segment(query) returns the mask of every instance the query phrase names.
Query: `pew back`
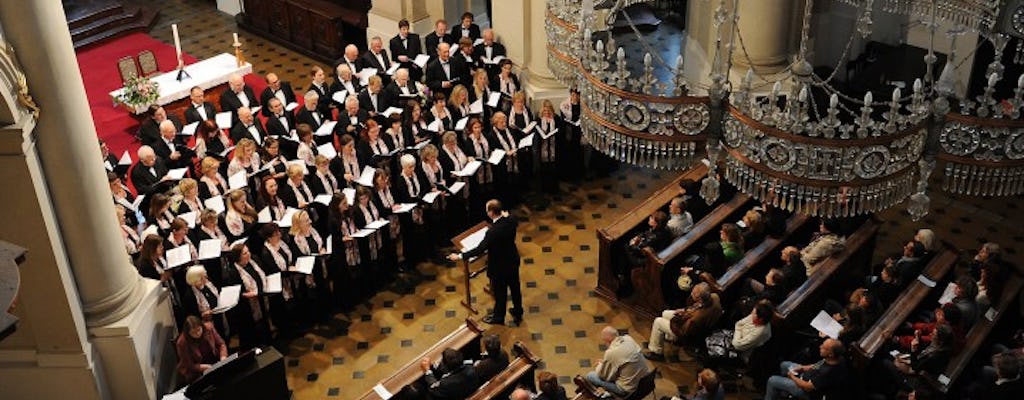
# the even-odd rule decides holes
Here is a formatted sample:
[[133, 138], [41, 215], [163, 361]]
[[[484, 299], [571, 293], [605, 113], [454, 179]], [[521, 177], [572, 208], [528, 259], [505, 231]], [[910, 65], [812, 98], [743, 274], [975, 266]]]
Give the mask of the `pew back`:
[[[472, 318], [467, 318], [465, 323], [399, 369], [392, 375], [384, 379], [380, 383], [387, 391], [393, 394], [397, 394], [406, 386], [415, 382], [423, 376], [423, 372], [420, 367], [420, 359], [427, 358], [434, 360], [439, 360], [443, 351], [448, 348], [462, 350], [466, 349], [478, 351], [481, 335], [483, 331]], [[368, 400], [384, 400], [371, 388], [359, 399]]]
[[[895, 330], [899, 327], [927, 296], [932, 289], [917, 278], [909, 283], [878, 320], [854, 345], [855, 354], [859, 357], [864, 366], [874, 357], [876, 353], [892, 335]], [[958, 255], [951, 246], [946, 245], [941, 252], [933, 257], [922, 273], [923, 276], [935, 282], [939, 282], [955, 265]]]

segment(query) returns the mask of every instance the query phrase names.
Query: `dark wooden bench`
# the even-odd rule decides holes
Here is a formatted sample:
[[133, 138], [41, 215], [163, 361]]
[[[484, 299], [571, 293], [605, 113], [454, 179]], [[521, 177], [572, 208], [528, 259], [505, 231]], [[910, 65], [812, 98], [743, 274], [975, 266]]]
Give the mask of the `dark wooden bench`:
[[[831, 282], [842, 266], [847, 265], [852, 266], [845, 271], [841, 271], [845, 274], [856, 273], [855, 269], [863, 270], [865, 265], [869, 263], [873, 250], [877, 232], [880, 224], [873, 218], [868, 218], [854, 233], [847, 237], [844, 249], [819, 263], [806, 281], [792, 292], [776, 309], [776, 319], [785, 324], [798, 320], [803, 321], [801, 313], [807, 314], [808, 305], [818, 299], [823, 291]], [[806, 321], [798, 324], [802, 328]]]
[[488, 381], [483, 383], [473, 395], [467, 400], [478, 400], [501, 399], [503, 395], [507, 397], [518, 384], [522, 383], [526, 386], [533, 387], [534, 373], [536, 366], [540, 359], [527, 349], [523, 343], [517, 341], [512, 348], [512, 353], [516, 356], [505, 369]]
[[671, 182], [655, 192], [633, 209], [625, 213], [606, 227], [598, 229], [596, 233], [599, 243], [599, 260], [598, 283], [594, 293], [606, 300], [623, 308], [631, 310], [637, 313], [642, 313], [640, 308], [635, 304], [635, 298], [620, 299], [615, 295], [620, 283], [615, 273], [615, 256], [614, 252], [620, 250], [619, 243], [624, 240], [629, 240], [626, 235], [638, 226], [646, 223], [648, 217], [654, 212], [666, 206], [679, 192], [679, 182], [685, 179], [700, 180], [707, 174], [707, 167], [699, 163], [697, 166], [683, 173]]
[[[476, 354], [475, 359], [479, 354], [481, 336], [483, 331], [472, 318], [467, 318], [464, 324], [440, 340], [431, 347], [396, 371], [395, 373], [379, 382], [390, 393], [397, 394], [406, 386], [415, 382], [423, 376], [423, 372], [420, 366], [420, 362], [424, 357], [433, 360], [440, 360], [442, 352], [448, 348], [459, 350], [466, 354]], [[372, 388], [359, 398], [366, 400], [383, 400]]]
[[933, 376], [927, 373], [922, 374], [926, 381], [943, 393], [947, 393], [982, 345], [999, 320], [1012, 307], [1012, 302], [1016, 300], [1018, 293], [1024, 285], [1024, 280], [1017, 274], [1013, 273], [1003, 290], [1002, 296], [996, 304], [996, 315], [990, 320], [985, 314], [990, 310], [979, 310], [982, 314], [966, 336], [964, 347], [952, 358], [944, 373], [939, 376]]
[[713, 290], [720, 293], [726, 292], [733, 288], [745, 276], [757, 266], [766, 260], [770, 255], [774, 254], [798, 231], [808, 226], [813, 219], [803, 214], [794, 214], [787, 219], [785, 231], [780, 237], [774, 237], [768, 236], [759, 244], [745, 253], [744, 257], [727, 270], [719, 279], [708, 279], [709, 275], [702, 275], [703, 280], [708, 283]]
[[[933, 289], [916, 278], [908, 284], [878, 320], [854, 345], [854, 351], [861, 365], [867, 365], [893, 333], [921, 303]], [[933, 257], [925, 268], [921, 275], [935, 282], [940, 282], [953, 268], [958, 258], [957, 252], [950, 245], [945, 245], [942, 251]]]

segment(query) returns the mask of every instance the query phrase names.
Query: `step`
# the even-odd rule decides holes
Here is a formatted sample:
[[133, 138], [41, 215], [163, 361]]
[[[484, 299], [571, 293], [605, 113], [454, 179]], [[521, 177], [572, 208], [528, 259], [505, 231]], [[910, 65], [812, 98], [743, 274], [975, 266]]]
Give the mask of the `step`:
[[74, 41], [82, 37], [87, 36], [106, 30], [112, 29], [118, 26], [134, 22], [141, 15], [141, 9], [137, 7], [123, 9], [122, 14], [111, 15], [91, 22], [87, 24], [71, 30], [70, 32]]
[[138, 19], [130, 23], [118, 26], [111, 29], [84, 36], [74, 40], [74, 47], [76, 50], [111, 39], [136, 32], [147, 32], [155, 23], [159, 15], [159, 9], [146, 8], [142, 10], [141, 15]]
[[69, 16], [67, 21], [69, 29], [73, 30], [82, 26], [87, 25], [97, 20], [123, 13], [123, 6], [120, 1], [113, 1], [109, 3], [100, 5], [87, 5], [81, 10], [74, 10], [75, 15]]

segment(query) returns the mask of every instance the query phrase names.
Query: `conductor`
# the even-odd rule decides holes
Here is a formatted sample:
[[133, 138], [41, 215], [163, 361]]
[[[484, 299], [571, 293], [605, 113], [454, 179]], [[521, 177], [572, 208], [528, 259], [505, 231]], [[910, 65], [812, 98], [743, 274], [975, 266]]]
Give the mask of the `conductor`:
[[492, 222], [479, 245], [475, 248], [462, 253], [454, 253], [447, 257], [451, 260], [467, 259], [479, 256], [487, 251], [488, 257], [487, 273], [495, 303], [492, 314], [483, 318], [483, 322], [491, 324], [504, 324], [507, 300], [507, 295], [511, 293], [513, 307], [509, 310], [513, 319], [510, 326], [516, 327], [522, 323], [523, 312], [521, 290], [519, 278], [520, 257], [515, 243], [518, 221], [503, 210], [501, 202], [493, 198], [486, 203], [486, 213]]

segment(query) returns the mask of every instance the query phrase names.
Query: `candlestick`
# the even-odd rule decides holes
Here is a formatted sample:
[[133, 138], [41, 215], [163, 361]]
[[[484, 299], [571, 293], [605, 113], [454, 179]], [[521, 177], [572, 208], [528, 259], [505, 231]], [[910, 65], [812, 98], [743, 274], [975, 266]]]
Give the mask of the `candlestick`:
[[176, 23], [171, 25], [172, 30], [175, 48], [177, 57], [180, 62], [181, 56], [182, 54], [179, 36], [177, 27]]

